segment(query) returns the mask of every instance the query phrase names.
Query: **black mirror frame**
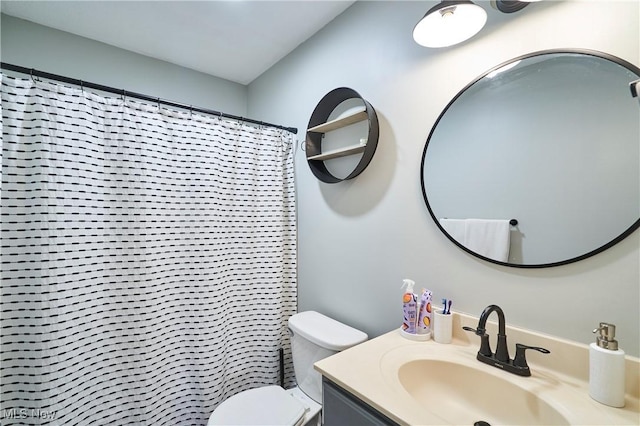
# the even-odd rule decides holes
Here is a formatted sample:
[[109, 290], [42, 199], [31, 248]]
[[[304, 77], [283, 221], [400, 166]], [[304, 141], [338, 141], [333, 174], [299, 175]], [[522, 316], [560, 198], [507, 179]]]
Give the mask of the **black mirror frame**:
[[424, 200], [431, 217], [441, 232], [452, 242], [462, 250], [478, 258], [488, 262], [504, 266], [529, 269], [544, 268], [566, 265], [586, 259], [604, 251], [612, 247], [627, 237], [640, 227], [640, 217], [623, 232], [609, 242], [593, 250], [581, 255], [561, 261], [539, 264], [518, 264], [499, 261], [481, 255], [469, 249], [460, 243], [447, 233], [440, 223], [432, 209], [425, 191], [424, 172], [426, 153], [432, 136], [439, 123], [454, 102], [470, 87], [490, 73], [516, 61], [537, 56], [562, 53], [571, 54], [580, 54], [597, 57], [611, 61], [631, 71], [640, 77], [640, 68], [618, 57], [594, 50], [566, 48], [568, 49], [548, 49], [518, 56], [493, 67], [469, 83], [453, 97], [440, 114], [432, 127], [424, 147], [421, 161], [420, 174], [421, 189]]

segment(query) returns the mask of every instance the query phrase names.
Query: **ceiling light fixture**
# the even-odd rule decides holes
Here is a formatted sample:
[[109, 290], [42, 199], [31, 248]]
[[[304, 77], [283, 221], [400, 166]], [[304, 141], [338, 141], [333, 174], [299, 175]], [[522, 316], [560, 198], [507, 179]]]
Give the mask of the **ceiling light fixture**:
[[415, 27], [413, 31], [413, 38], [419, 44], [426, 47], [445, 47], [457, 44], [470, 38], [479, 32], [485, 24], [487, 19], [487, 15], [483, 8], [467, 0], [462, 0], [450, 1], [445, 0], [430, 9]]
[[534, 2], [539, 0], [524, 0], [520, 1], [512, 0], [492, 0], [491, 3], [492, 7], [504, 13], [511, 13], [516, 12], [522, 9], [527, 6], [530, 2]]

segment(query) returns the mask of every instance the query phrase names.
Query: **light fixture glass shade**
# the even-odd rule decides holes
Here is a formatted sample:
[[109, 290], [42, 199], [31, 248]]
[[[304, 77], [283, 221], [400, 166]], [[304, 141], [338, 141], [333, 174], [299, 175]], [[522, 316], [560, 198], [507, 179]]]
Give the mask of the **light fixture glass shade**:
[[459, 0], [457, 1], [443, 1], [429, 10], [422, 19], [415, 27], [413, 31], [414, 40], [419, 44], [426, 47], [447, 47], [461, 42], [468, 39], [480, 31], [486, 23], [487, 15], [484, 9], [470, 1]]

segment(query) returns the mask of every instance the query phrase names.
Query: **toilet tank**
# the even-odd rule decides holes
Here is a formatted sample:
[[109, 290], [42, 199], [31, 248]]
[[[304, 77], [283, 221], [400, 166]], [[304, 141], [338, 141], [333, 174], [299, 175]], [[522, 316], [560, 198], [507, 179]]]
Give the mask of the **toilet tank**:
[[302, 391], [318, 403], [322, 402], [322, 386], [321, 375], [313, 369], [313, 364], [318, 361], [350, 347], [354, 346], [367, 340], [368, 336], [363, 332], [332, 319], [315, 311], [307, 311], [296, 314], [289, 318], [288, 325], [292, 333], [291, 340], [291, 349], [295, 375], [297, 384]]

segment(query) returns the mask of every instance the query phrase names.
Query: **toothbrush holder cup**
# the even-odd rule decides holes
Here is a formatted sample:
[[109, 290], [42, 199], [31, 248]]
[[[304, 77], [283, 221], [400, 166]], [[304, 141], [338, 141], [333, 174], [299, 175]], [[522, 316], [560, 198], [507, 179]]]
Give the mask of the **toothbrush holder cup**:
[[443, 314], [441, 309], [434, 310], [433, 327], [433, 337], [436, 342], [446, 344], [450, 343], [452, 340], [452, 333], [453, 329], [452, 320], [453, 316], [451, 313], [447, 314]]

